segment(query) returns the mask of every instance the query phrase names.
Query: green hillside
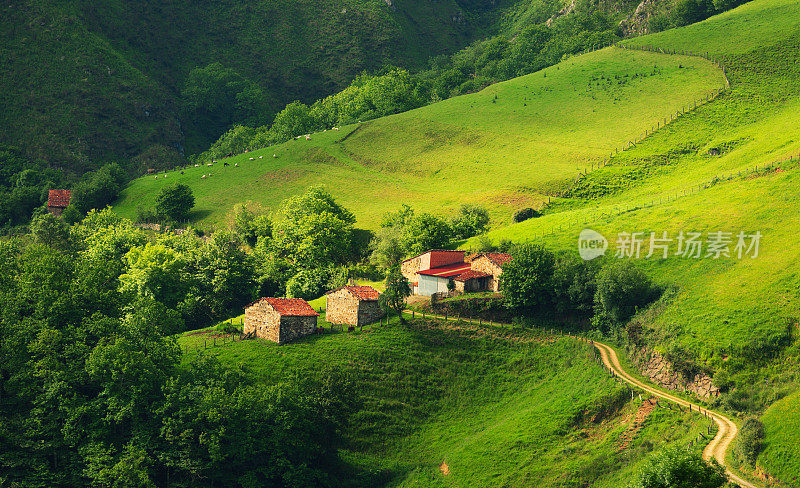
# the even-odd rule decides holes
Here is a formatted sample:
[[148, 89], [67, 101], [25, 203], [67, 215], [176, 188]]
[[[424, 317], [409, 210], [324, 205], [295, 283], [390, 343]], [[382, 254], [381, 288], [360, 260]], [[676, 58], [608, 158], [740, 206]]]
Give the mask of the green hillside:
[[[701, 368], [711, 370], [719, 384], [729, 391], [721, 399], [722, 405], [733, 410], [758, 412], [796, 388], [798, 353], [795, 344], [797, 336], [798, 282], [797, 160], [800, 155], [800, 129], [795, 121], [800, 102], [798, 3], [782, 1], [757, 1], [699, 24], [630, 41], [629, 45], [707, 52], [723, 57], [731, 88], [725, 95], [685, 116], [614, 159], [611, 165], [584, 178], [569, 197], [557, 202], [548, 216], [491, 232], [491, 239], [536, 240], [555, 248], [575, 249], [578, 232], [586, 226], [607, 235], [613, 254], [618, 232], [668, 232], [673, 238], [681, 231], [763, 233], [758, 259], [689, 259], [678, 257], [638, 261], [650, 275], [675, 289], [650, 312], [640, 317], [649, 330], [649, 344], [665, 353], [683, 351]], [[800, 475], [790, 454], [797, 446], [786, 428], [797, 420], [792, 400], [784, 400], [765, 415], [767, 449], [757, 463], [788, 486]]]
[[491, 26], [493, 6], [473, 1], [396, 1], [391, 7], [383, 0], [311, 1], [302, 0], [284, 1], [179, 2], [159, 1], [144, 2], [20, 0], [0, 5], [0, 65], [0, 142], [18, 146], [32, 159], [83, 171], [97, 162], [136, 160], [133, 165], [139, 168], [154, 164], [175, 165], [187, 153], [199, 152], [228, 128], [224, 126], [211, 133], [181, 113], [180, 94], [190, 70], [217, 62], [258, 86], [269, 109], [250, 122], [264, 124], [287, 103], [295, 99], [310, 101], [347, 86], [355, 75], [366, 69], [376, 69], [388, 63], [414, 68], [425, 67], [430, 56], [456, 51]]
[[[404, 202], [422, 210], [454, 210], [462, 203], [481, 203], [489, 206], [496, 223], [508, 222], [513, 211], [522, 206], [539, 206], [551, 188], [560, 187], [586, 169], [599, 164], [613, 152], [676, 111], [724, 85], [722, 74], [707, 60], [610, 48], [573, 58], [554, 67], [490, 87], [478, 93], [457, 97], [408, 112], [314, 135], [225, 160], [240, 167], [188, 168], [184, 173], [170, 172], [167, 178], [150, 176], [133, 181], [115, 206], [120, 214], [134, 218], [137, 206], [150, 207], [162, 186], [178, 181], [193, 187], [197, 198], [196, 221], [220, 225], [234, 204], [248, 199], [273, 209], [287, 195], [300, 192], [310, 185], [322, 182], [346, 207], [354, 209], [360, 226], [374, 229], [382, 214]], [[201, 175], [211, 172], [214, 177], [201, 179]]]
[[[625, 450], [618, 447], [640, 404], [615, 383], [591, 357], [593, 353], [585, 344], [536, 332], [417, 321], [407, 327], [396, 323], [372, 327], [361, 333], [331, 333], [280, 346], [264, 341], [242, 341], [207, 347], [212, 336], [197, 332], [185, 334], [179, 339], [189, 362], [199, 353], [216, 356], [225, 364], [237, 364], [268, 385], [293, 376], [315, 376], [328, 367], [345, 372], [361, 387], [360, 405], [345, 432], [349, 447], [344, 456], [354, 468], [353, 486], [440, 487], [523, 487], [535, 482], [537, 486], [619, 486], [633, 474], [657, 442], [659, 447], [673, 445], [684, 446], [708, 425], [699, 416], [661, 408], [653, 413]], [[447, 465], [447, 475], [441, 472], [443, 462]]]
[[[758, 0], [698, 24], [629, 41], [623, 46], [569, 59], [549, 69], [418, 110], [322, 134], [232, 159], [240, 168], [191, 168], [182, 178], [198, 194], [198, 222], [219, 224], [233, 203], [250, 199], [272, 209], [280, 199], [313, 183], [324, 182], [342, 203], [356, 211], [361, 226], [373, 228], [382, 212], [405, 202], [419, 209], [446, 212], [464, 202], [480, 202], [491, 208], [495, 227], [489, 239], [541, 242], [553, 249], [574, 250], [579, 231], [587, 226], [608, 236], [613, 256], [618, 232], [666, 232], [675, 239], [679, 232], [762, 233], [758, 257], [738, 259], [731, 243], [732, 257], [641, 259], [636, 262], [658, 282], [669, 288], [663, 300], [636, 318], [646, 326], [647, 346], [687, 361], [688, 366], [711, 373], [724, 394], [712, 403], [729, 411], [764, 416], [767, 448], [756, 463], [788, 487], [800, 474], [792, 457], [794, 438], [784, 428], [796, 421], [795, 396], [774, 403], [797, 390], [798, 278], [797, 160], [800, 155], [800, 128], [796, 123], [800, 100], [800, 4], [783, 0]], [[678, 50], [707, 54], [723, 63], [731, 87], [720, 96], [681, 115], [598, 169], [594, 165], [611, 151], [721, 84], [721, 73], [703, 58], [670, 53]], [[136, 205], [149, 205], [164, 178], [136, 180], [117, 206], [121, 214], [134, 215]], [[552, 200], [543, 217], [507, 227], [511, 210], [544, 202]], [[199, 180], [200, 173], [214, 172], [212, 179]], [[235, 171], [256, 167], [242, 177]], [[633, 48], [655, 49], [655, 54]]]

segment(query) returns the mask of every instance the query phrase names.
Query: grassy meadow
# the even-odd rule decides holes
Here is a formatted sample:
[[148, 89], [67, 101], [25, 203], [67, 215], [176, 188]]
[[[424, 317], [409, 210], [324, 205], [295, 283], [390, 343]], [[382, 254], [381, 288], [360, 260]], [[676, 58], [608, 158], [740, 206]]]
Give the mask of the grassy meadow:
[[[187, 333], [178, 339], [189, 362], [199, 354], [214, 355], [226, 364], [237, 365], [268, 385], [294, 376], [318, 375], [327, 368], [344, 372], [358, 387], [360, 404], [345, 433], [349, 449], [341, 454], [353, 468], [353, 486], [438, 487], [554, 486], [618, 486], [626, 481], [656, 445], [685, 445], [708, 426], [697, 414], [656, 408], [625, 450], [619, 450], [619, 441], [632, 422], [639, 404], [592, 360], [591, 347], [572, 339], [550, 336], [541, 332], [416, 320], [404, 327], [393, 318], [389, 325], [375, 325], [353, 333], [337, 332], [308, 338], [281, 346], [262, 340], [231, 342], [204, 349], [205, 334]], [[443, 461], [449, 474], [442, 473]]]
[[[565, 184], [668, 116], [723, 85], [722, 75], [711, 62], [696, 58], [609, 48], [569, 59], [540, 72], [490, 86], [480, 92], [455, 98], [404, 113], [334, 130], [226, 159], [232, 166], [203, 167], [135, 180], [124, 192], [114, 208], [122, 215], [134, 218], [137, 207], [152, 207], [159, 189], [177, 181], [192, 186], [197, 201], [193, 219], [200, 224], [222, 224], [234, 204], [249, 200], [273, 210], [282, 199], [315, 184], [324, 184], [340, 202], [355, 212], [360, 227], [375, 228], [382, 214], [405, 203], [423, 211], [452, 212], [462, 203], [482, 203], [489, 207], [496, 225], [509, 222], [513, 210], [525, 206], [539, 207], [547, 198], [548, 188]], [[201, 175], [210, 173], [214, 176], [201, 180]]]

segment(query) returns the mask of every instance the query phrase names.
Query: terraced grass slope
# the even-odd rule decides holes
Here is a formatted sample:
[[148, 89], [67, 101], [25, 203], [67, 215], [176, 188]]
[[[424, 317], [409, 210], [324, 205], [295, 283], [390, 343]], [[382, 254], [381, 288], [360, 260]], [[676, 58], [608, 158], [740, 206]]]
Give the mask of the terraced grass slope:
[[[592, 350], [584, 343], [528, 331], [417, 321], [403, 327], [394, 321], [389, 325], [369, 327], [362, 333], [331, 333], [280, 346], [261, 340], [234, 342], [202, 350], [229, 364], [239, 364], [267, 385], [298, 375], [317, 375], [326, 367], [345, 372], [358, 386], [361, 405], [345, 432], [350, 447], [342, 454], [354, 469], [352, 486], [451, 487], [595, 486], [611, 487], [623, 485], [655, 445], [685, 445], [708, 426], [699, 415], [656, 408], [640, 427], [632, 426], [640, 406], [591, 359]], [[194, 332], [179, 338], [188, 362], [198, 353], [209, 336]]]
[[[114, 207], [121, 214], [133, 218], [137, 206], [150, 207], [162, 186], [178, 181], [192, 186], [197, 200], [195, 219], [202, 224], [219, 224], [235, 203], [250, 199], [272, 209], [283, 199], [313, 184], [325, 183], [336, 198], [356, 213], [360, 227], [375, 228], [382, 214], [404, 202], [425, 211], [452, 211], [464, 202], [488, 204], [496, 223], [509, 222], [512, 211], [522, 206], [536, 206], [547, 199], [548, 188], [562, 186], [582, 171], [599, 164], [614, 151], [675, 111], [719, 88], [724, 81], [721, 73], [707, 60], [609, 48], [568, 60], [546, 70], [492, 86], [480, 92], [447, 100], [412, 111], [321, 134], [228, 159], [231, 167], [194, 168], [160, 177], [146, 176], [131, 183]], [[201, 179], [201, 174], [214, 173], [211, 178]]]

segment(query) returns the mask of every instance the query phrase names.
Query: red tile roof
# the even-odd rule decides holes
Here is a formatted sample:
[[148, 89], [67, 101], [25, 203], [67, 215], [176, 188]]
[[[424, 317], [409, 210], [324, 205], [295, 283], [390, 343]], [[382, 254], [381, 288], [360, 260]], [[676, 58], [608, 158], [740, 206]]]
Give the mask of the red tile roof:
[[474, 270], [470, 270], [461, 274], [454, 278], [455, 281], [459, 281], [464, 282], [471, 279], [487, 277], [493, 276], [490, 274]]
[[368, 286], [344, 286], [330, 291], [325, 294], [330, 294], [342, 289], [346, 289], [352, 293], [355, 297], [362, 301], [375, 301], [379, 299], [380, 293], [372, 287]]
[[453, 253], [461, 253], [462, 255], [466, 254], [466, 251], [453, 250], [435, 249], [431, 249], [429, 250], [409, 258], [402, 262], [406, 262], [416, 258], [432, 252]]
[[283, 316], [320, 316], [310, 305], [306, 300], [297, 298], [277, 298], [265, 297], [254, 303], [265, 302], [269, 304], [276, 312]]
[[50, 189], [48, 196], [48, 207], [53, 207], [66, 208], [69, 204], [71, 197], [71, 190], [55, 189]]
[[449, 278], [457, 276], [465, 272], [470, 270], [470, 264], [461, 262], [433, 268], [425, 270], [418, 271], [417, 274], [422, 275], [432, 276], [445, 278]]
[[473, 261], [483, 256], [490, 260], [494, 264], [501, 267], [512, 260], [512, 256], [508, 253], [490, 253], [480, 253], [471, 260]]

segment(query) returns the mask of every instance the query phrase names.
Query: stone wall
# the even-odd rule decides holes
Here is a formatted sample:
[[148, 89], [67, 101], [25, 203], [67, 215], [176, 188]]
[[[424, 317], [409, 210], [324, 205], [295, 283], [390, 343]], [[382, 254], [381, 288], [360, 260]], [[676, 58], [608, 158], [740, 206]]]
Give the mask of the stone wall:
[[326, 314], [326, 321], [333, 324], [342, 324], [357, 325], [358, 320], [359, 300], [351, 293], [347, 289], [343, 288], [327, 295]]
[[253, 333], [255, 337], [269, 340], [280, 343], [281, 341], [280, 332], [281, 316], [275, 311], [266, 302], [258, 302], [246, 309], [243, 324], [243, 334], [249, 334]]
[[346, 289], [342, 289], [328, 295], [327, 294], [326, 321], [335, 324], [346, 324], [360, 327], [371, 323], [384, 316], [384, 314], [377, 301], [358, 300], [353, 294]]
[[317, 324], [317, 316], [282, 316], [280, 322], [280, 338], [277, 342], [281, 344], [295, 340], [301, 337], [313, 334], [316, 330]]
[[502, 268], [498, 266], [486, 257], [482, 256], [472, 261], [471, 266], [471, 270], [478, 271], [492, 275], [491, 278], [487, 278], [487, 290], [495, 292], [499, 291], [499, 279], [502, 272]]
[[373, 323], [385, 316], [385, 313], [380, 306], [378, 301], [361, 301], [358, 313], [358, 325], [359, 327]]
[[654, 351], [646, 351], [641, 354], [638, 359], [639, 365], [642, 373], [652, 381], [668, 389], [679, 391], [688, 391], [700, 397], [705, 398], [715, 397], [719, 395], [719, 389], [713, 385], [713, 381], [711, 377], [705, 373], [701, 372], [696, 375], [691, 380], [687, 380], [680, 372], [675, 371], [672, 365], [660, 354]]

